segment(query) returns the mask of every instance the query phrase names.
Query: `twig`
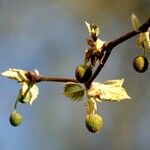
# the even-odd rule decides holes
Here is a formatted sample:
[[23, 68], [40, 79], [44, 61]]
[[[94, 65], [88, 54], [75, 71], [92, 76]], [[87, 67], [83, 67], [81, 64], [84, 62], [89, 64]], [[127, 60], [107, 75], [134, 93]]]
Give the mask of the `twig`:
[[[139, 28], [139, 32], [134, 31], [134, 30], [127, 33], [114, 40], [111, 41], [105, 44], [101, 52], [102, 53], [104, 54], [103, 58], [99, 65], [96, 69], [92, 76], [89, 80], [85, 85], [86, 88], [89, 89], [91, 85], [91, 84], [93, 81], [97, 76], [98, 75], [105, 64], [110, 55], [112, 50], [113, 50], [113, 48], [125, 41], [133, 37], [142, 32], [145, 32], [149, 30], [150, 26], [150, 18], [148, 18], [148, 20]], [[36, 74], [32, 72], [28, 72], [27, 74], [27, 78], [31, 81], [38, 82], [44, 81], [57, 82], [73, 82], [77, 83], [77, 80], [68, 78], [63, 78], [47, 77], [41, 76]]]
[[105, 45], [103, 49], [102, 48], [103, 53], [105, 50], [105, 54], [103, 60], [99, 65], [95, 71], [92, 76], [89, 80], [85, 85], [87, 89], [89, 89], [91, 84], [93, 81], [97, 76], [100, 72], [106, 62], [109, 57], [112, 50], [112, 49], [121, 43], [135, 36], [141, 32], [144, 32], [148, 30], [150, 26], [150, 17], [139, 29], [140, 32], [138, 32], [134, 31], [134, 30], [130, 32], [125, 34], [118, 38], [112, 41]]
[[29, 71], [29, 72], [26, 73], [26, 77], [32, 82], [40, 82], [44, 81], [57, 82], [73, 82], [77, 83], [77, 80], [68, 78], [61, 78], [51, 77], [47, 77], [39, 75], [38, 75], [34, 72]]

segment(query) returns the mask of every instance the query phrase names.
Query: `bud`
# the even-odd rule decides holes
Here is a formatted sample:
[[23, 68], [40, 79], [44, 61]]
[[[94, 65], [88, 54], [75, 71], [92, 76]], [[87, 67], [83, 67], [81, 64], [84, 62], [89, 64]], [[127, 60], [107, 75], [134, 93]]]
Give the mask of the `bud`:
[[22, 118], [20, 114], [15, 111], [17, 110], [14, 110], [11, 114], [9, 119], [11, 124], [11, 125], [16, 127], [21, 124], [22, 120]]
[[147, 58], [144, 56], [140, 55], [136, 57], [135, 57], [133, 61], [133, 66], [136, 71], [140, 73], [141, 73], [145, 72], [148, 68], [149, 63]]
[[84, 65], [81, 65], [77, 66], [75, 73], [75, 76], [78, 82], [82, 83], [86, 83], [90, 78], [92, 74], [92, 70], [90, 66]]
[[97, 114], [90, 114], [92, 115], [87, 115], [86, 118], [85, 123], [88, 130], [93, 133], [96, 133], [101, 130], [103, 125], [103, 121], [102, 117]]

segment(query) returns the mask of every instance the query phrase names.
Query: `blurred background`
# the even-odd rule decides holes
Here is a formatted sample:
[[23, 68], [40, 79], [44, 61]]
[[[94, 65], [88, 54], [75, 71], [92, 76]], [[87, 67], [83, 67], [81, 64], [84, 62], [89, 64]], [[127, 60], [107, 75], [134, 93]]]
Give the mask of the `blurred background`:
[[[150, 150], [150, 95], [149, 91], [150, 87], [149, 81], [150, 77], [150, 68], [145, 74], [140, 74], [134, 71], [132, 65], [133, 58], [142, 52], [135, 45], [136, 36], [115, 48], [105, 66], [95, 81], [102, 82], [109, 79], [118, 79], [125, 78], [124, 86], [133, 100], [127, 100], [117, 103], [100, 103], [98, 106], [98, 113], [104, 118], [104, 125], [102, 131], [97, 134], [93, 134], [87, 131], [84, 123], [85, 115], [85, 101], [79, 102], [71, 102], [62, 95], [63, 83], [45, 83], [43, 82], [39, 84], [40, 93], [37, 100], [32, 106], [24, 105], [19, 104], [18, 111], [23, 115], [23, 123], [17, 128], [12, 127], [9, 123], [9, 116], [12, 110], [15, 99], [19, 90], [19, 86], [15, 81], [9, 80], [1, 76], [0, 81], [1, 86], [0, 91], [0, 150], [14, 150], [18, 149], [25, 150], [91, 150], [142, 150]], [[54, 0], [0, 0], [0, 72], [2, 72], [10, 68], [18, 68], [28, 70], [37, 69], [43, 75], [50, 76], [74, 78], [74, 70], [76, 66], [82, 62], [83, 53], [87, 46], [85, 41], [88, 35], [86, 27], [84, 22], [86, 21], [90, 23], [95, 22], [100, 26], [100, 38], [103, 40], [112, 40], [129, 31], [132, 30], [130, 15], [134, 12], [143, 23], [150, 15], [150, 0], [128, 0], [124, 1], [116, 0], [75, 0], [62, 0], [58, 1]], [[150, 54], [147, 55], [150, 60]]]

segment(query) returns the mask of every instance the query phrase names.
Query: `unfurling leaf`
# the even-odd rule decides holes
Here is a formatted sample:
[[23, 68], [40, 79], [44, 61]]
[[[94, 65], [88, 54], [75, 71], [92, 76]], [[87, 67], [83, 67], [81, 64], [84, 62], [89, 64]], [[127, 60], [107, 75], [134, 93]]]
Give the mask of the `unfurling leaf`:
[[122, 85], [124, 81], [124, 79], [120, 80], [108, 80], [103, 83], [93, 82], [90, 88], [90, 89], [87, 90], [88, 97], [94, 98], [94, 100], [98, 102], [103, 101], [119, 101], [125, 99], [130, 99], [130, 98], [123, 87], [122, 86]]
[[150, 32], [143, 32], [142, 34], [141, 32], [137, 40], [137, 46], [140, 47], [144, 47], [145, 50], [150, 51], [150, 37], [149, 39]]
[[27, 71], [19, 69], [12, 68], [14, 69], [9, 69], [4, 72], [1, 73], [2, 75], [11, 79], [17, 80], [19, 82], [27, 82], [28, 80], [25, 74], [27, 73]]
[[90, 48], [86, 50], [84, 56], [85, 54], [84, 59], [84, 64], [87, 64], [89, 61], [93, 53], [93, 50], [94, 49]]
[[93, 99], [95, 98], [89, 98], [86, 103], [86, 114], [90, 114], [88, 115], [93, 114], [94, 114], [97, 109], [97, 104], [95, 100]]
[[99, 27], [95, 24], [90, 24], [86, 22], [85, 23], [88, 29], [89, 35], [90, 37], [91, 35], [91, 37], [95, 42], [97, 39], [97, 37], [99, 33]]
[[83, 88], [80, 84], [72, 82], [69, 82], [65, 84], [64, 91], [64, 95], [74, 101], [78, 101], [82, 100], [82, 98], [84, 95], [84, 89]]
[[90, 89], [87, 90], [87, 93], [88, 97], [95, 98], [93, 99], [99, 102], [100, 102], [100, 97], [102, 93], [101, 94], [100, 86], [101, 84], [97, 82], [93, 82], [90, 88]]
[[111, 101], [119, 101], [125, 99], [131, 99], [128, 95], [126, 91], [122, 86], [122, 85], [124, 81], [124, 79], [120, 80], [109, 80], [105, 82], [106, 83], [100, 85], [100, 89], [101, 93], [100, 97], [102, 101], [106, 101], [104, 100]]
[[[12, 68], [14, 69], [9, 69], [6, 71], [1, 73], [2, 75], [7, 77], [11, 79], [13, 79], [19, 82], [21, 86], [21, 88], [18, 94], [17, 99], [19, 101], [23, 103], [29, 103], [31, 105], [34, 100], [36, 99], [39, 92], [38, 88], [36, 84], [36, 82], [30, 81], [27, 77], [27, 73], [29, 72], [24, 70], [18, 69], [16, 69]], [[39, 73], [36, 69], [34, 72], [34, 74], [39, 75]]]
[[139, 32], [139, 27], [140, 29], [141, 24], [139, 20], [134, 13], [131, 15], [131, 20], [133, 27], [136, 32]]
[[27, 103], [31, 105], [35, 99], [36, 99], [39, 92], [39, 90], [36, 84], [29, 84], [25, 82], [24, 81], [21, 85], [21, 88], [18, 95], [17, 100], [23, 103]]

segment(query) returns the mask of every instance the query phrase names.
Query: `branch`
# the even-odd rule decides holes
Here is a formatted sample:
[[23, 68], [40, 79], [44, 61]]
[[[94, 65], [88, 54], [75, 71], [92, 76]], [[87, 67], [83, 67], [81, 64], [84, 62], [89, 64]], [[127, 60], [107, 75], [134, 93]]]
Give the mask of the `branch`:
[[[134, 30], [127, 33], [123, 35], [116, 39], [104, 44], [104, 46], [101, 52], [103, 55], [104, 53], [102, 60], [101, 60], [99, 65], [95, 71], [92, 76], [89, 80], [85, 85], [86, 88], [89, 89], [91, 84], [93, 81], [97, 76], [98, 75], [105, 64], [110, 55], [112, 50], [113, 50], [113, 48], [125, 41], [133, 37], [142, 32], [145, 32], [149, 30], [150, 24], [150, 18], [139, 28], [139, 32], [134, 31]], [[41, 76], [29, 71], [26, 75], [27, 77], [30, 81], [39, 82], [43, 81], [58, 82], [73, 82], [77, 83], [78, 81], [74, 79], [67, 78], [63, 78], [47, 77]], [[100, 57], [102, 57], [101, 55]]]
[[32, 81], [35, 82], [47, 81], [54, 82], [73, 82], [77, 83], [77, 80], [68, 78], [63, 78], [49, 77], [42, 76], [38, 75], [33, 72], [30, 71], [26, 73], [26, 77], [32, 82]]
[[150, 26], [150, 18], [148, 18], [148, 19], [139, 29], [140, 32], [133, 31], [135, 30], [128, 32], [130, 33], [127, 33], [116, 39], [112, 41], [107, 43], [108, 44], [105, 44], [102, 50], [102, 54], [103, 53], [105, 52], [104, 57], [102, 61], [97, 68], [90, 79], [89, 80], [85, 85], [87, 89], [89, 89], [91, 84], [93, 81], [97, 76], [98, 75], [105, 64], [110, 55], [113, 48], [125, 41], [133, 37], [142, 32], [144, 32], [148, 31], [148, 30]]

